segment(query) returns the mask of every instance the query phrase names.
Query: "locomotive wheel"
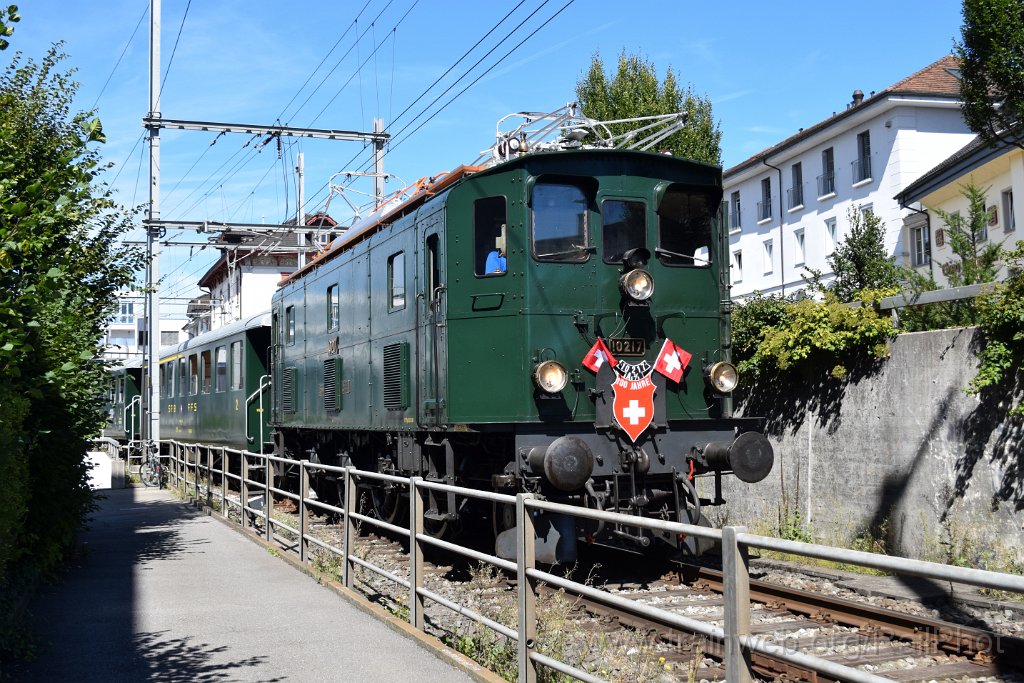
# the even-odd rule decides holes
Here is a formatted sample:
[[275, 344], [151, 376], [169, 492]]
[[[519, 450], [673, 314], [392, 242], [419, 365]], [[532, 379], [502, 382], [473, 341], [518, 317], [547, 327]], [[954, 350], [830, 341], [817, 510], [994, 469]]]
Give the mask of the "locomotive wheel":
[[402, 526], [407, 526], [408, 510], [401, 488], [388, 482], [371, 487], [369, 493], [373, 509], [377, 518], [385, 522]]

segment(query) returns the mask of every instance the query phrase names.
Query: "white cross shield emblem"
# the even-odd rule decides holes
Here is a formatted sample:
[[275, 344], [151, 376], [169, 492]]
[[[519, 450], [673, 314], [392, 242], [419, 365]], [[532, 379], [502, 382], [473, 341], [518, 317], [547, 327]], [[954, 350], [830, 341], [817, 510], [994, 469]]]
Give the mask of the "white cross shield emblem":
[[651, 372], [637, 380], [630, 380], [618, 375], [612, 385], [614, 394], [613, 407], [613, 413], [618, 424], [629, 436], [634, 443], [652, 422], [654, 413], [654, 398], [655, 385], [651, 378]]

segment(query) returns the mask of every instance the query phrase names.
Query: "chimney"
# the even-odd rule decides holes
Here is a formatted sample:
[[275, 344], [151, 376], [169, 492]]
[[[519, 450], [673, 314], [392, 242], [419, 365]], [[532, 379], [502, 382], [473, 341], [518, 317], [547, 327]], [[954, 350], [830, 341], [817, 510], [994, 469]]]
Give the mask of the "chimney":
[[864, 93], [858, 89], [853, 92], [852, 97], [853, 97], [852, 106], [855, 107], [859, 106], [863, 101], [864, 97]]

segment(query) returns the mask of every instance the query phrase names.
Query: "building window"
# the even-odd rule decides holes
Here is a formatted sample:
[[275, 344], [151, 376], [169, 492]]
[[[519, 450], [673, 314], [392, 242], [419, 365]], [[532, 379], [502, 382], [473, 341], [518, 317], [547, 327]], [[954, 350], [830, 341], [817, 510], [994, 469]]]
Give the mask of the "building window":
[[874, 216], [873, 211], [873, 204], [869, 203], [858, 206], [858, 210], [862, 221], [866, 221], [870, 218]]
[[285, 337], [287, 345], [292, 345], [295, 343], [296, 335], [296, 314], [294, 305], [286, 308], [286, 323], [286, 330]]
[[791, 168], [792, 187], [788, 190], [788, 209], [794, 209], [803, 206], [804, 202], [803, 198], [802, 163], [794, 163]]
[[116, 324], [129, 324], [133, 323], [135, 319], [134, 312], [134, 303], [121, 302], [119, 306], [119, 312], [116, 318]]
[[764, 268], [764, 273], [771, 273], [773, 269], [773, 240], [767, 240], [763, 242]]
[[327, 313], [328, 321], [328, 330], [333, 331], [338, 329], [340, 325], [340, 296], [338, 286], [339, 285], [335, 284], [327, 288], [327, 303], [328, 309]]
[[765, 178], [761, 180], [761, 201], [757, 203], [758, 215], [758, 220], [763, 221], [771, 219], [772, 215], [771, 198], [771, 182], [770, 178]]
[[865, 131], [857, 135], [857, 159], [852, 162], [853, 168], [853, 178], [855, 184], [872, 178], [870, 156], [870, 135], [869, 131]]
[[741, 229], [741, 214], [740, 193], [736, 191], [731, 193], [730, 210], [730, 221], [729, 225], [730, 229]]
[[930, 264], [930, 248], [929, 229], [927, 224], [911, 229], [912, 265], [916, 267]]
[[227, 387], [228, 358], [226, 346], [220, 346], [215, 349], [216, 372], [215, 391], [219, 393], [226, 391]]
[[732, 253], [733, 259], [732, 268], [734, 275], [733, 282], [740, 282], [742, 278], [743, 263], [742, 258], [742, 251], [738, 250]]
[[388, 275], [389, 309], [392, 311], [405, 308], [405, 287], [404, 252], [399, 252], [388, 257]]
[[1015, 219], [1013, 207], [1013, 194], [1012, 189], [1006, 189], [1001, 194], [1002, 210], [1004, 225], [1004, 232], [1011, 232], [1015, 231]]
[[835, 194], [834, 154], [832, 147], [822, 150], [822, 174], [818, 176], [817, 180], [818, 190], [818, 196], [823, 197]]
[[835, 218], [830, 218], [825, 220], [827, 247], [828, 253], [831, 254], [835, 249], [837, 245], [837, 222]]

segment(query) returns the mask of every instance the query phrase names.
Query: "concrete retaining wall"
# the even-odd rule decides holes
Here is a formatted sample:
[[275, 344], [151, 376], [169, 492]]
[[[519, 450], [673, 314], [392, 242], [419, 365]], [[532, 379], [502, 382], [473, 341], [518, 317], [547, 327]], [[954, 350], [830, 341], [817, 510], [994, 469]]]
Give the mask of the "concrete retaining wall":
[[974, 564], [990, 555], [999, 559], [1024, 557], [1024, 443], [1021, 419], [1006, 417], [1007, 395], [976, 397], [963, 392], [977, 369], [974, 328], [903, 334], [891, 343], [891, 357], [871, 369], [843, 382], [828, 377], [828, 369], [786, 387], [756, 388], [742, 402], [741, 411], [768, 416], [768, 431], [776, 451], [776, 467], [765, 481], [751, 486], [729, 477], [724, 492], [729, 503], [718, 521], [747, 524], [753, 530], [778, 532], [780, 523], [801, 523], [822, 543], [847, 543], [869, 529], [875, 536], [888, 534], [893, 552], [926, 559], [954, 559]]

